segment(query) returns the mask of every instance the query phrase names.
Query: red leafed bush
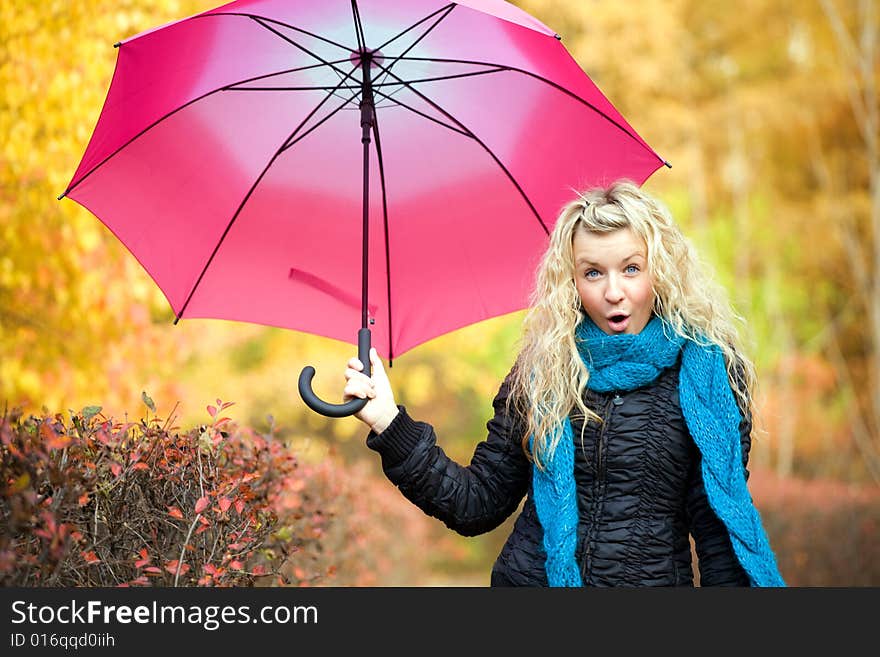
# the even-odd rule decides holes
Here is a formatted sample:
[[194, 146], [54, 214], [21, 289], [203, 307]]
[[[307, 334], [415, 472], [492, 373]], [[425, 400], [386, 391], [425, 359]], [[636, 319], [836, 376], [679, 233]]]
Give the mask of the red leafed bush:
[[5, 586], [115, 586], [138, 585], [179, 586], [248, 586], [280, 565], [281, 559], [266, 559], [263, 552], [278, 521], [272, 506], [274, 496], [296, 467], [296, 460], [277, 442], [249, 431], [226, 431], [229, 420], [218, 415], [227, 405], [219, 403], [209, 408], [213, 424], [180, 434], [157, 419], [121, 424], [101, 416], [99, 408], [89, 407], [66, 422], [62, 415], [42, 418], [11, 412], [0, 422], [0, 473], [3, 496], [0, 502], [0, 582]]
[[[343, 465], [332, 453], [318, 463], [304, 463], [270, 431], [266, 436], [238, 426], [220, 414], [230, 403], [207, 407], [212, 424], [182, 432], [155, 417], [121, 424], [100, 414], [100, 407], [89, 407], [67, 419], [61, 414], [49, 417], [24, 416], [17, 410], [0, 417], [0, 586], [369, 586], [418, 584], [424, 577], [426, 547], [433, 544], [433, 553], [444, 552], [431, 538], [431, 521], [403, 498], [390, 484], [363, 465]], [[151, 400], [145, 396], [145, 403], [155, 413]]]
[[779, 478], [767, 471], [753, 470], [749, 484], [776, 555], [780, 570], [788, 585], [804, 587], [880, 586], [880, 489], [876, 486], [853, 486], [838, 481]]
[[404, 586], [423, 585], [430, 577], [428, 555], [448, 556], [451, 546], [436, 538], [446, 530], [410, 503], [385, 479], [376, 475], [366, 462], [350, 463], [340, 468], [332, 454], [329, 458], [310, 464], [301, 463], [297, 477], [288, 478], [286, 494], [279, 496], [276, 508], [282, 525], [277, 534], [280, 545], [293, 546], [280, 570], [287, 583], [298, 586]]

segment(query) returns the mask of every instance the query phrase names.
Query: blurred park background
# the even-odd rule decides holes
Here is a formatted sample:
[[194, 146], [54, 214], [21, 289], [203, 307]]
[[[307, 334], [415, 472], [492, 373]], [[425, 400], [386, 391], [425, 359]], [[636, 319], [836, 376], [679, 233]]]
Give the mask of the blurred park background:
[[[760, 382], [758, 429], [752, 453], [750, 485], [788, 583], [807, 586], [880, 586], [880, 64], [880, 10], [873, 0], [645, 0], [638, 2], [522, 0], [515, 3], [557, 31], [573, 56], [645, 140], [673, 166], [657, 171], [644, 186], [664, 200], [728, 289], [746, 327]], [[343, 365], [354, 352], [353, 346], [291, 331], [217, 320], [184, 320], [176, 325], [164, 296], [126, 250], [95, 217], [71, 200], [59, 200], [87, 144], [113, 73], [117, 41], [149, 28], [213, 7], [216, 0], [0, 0], [0, 363], [0, 407], [47, 415], [99, 405], [106, 416], [135, 419], [144, 415], [143, 391], [183, 428], [209, 421], [205, 407], [217, 398], [235, 403], [225, 413], [242, 425], [272, 431], [307, 463], [333, 470], [346, 502], [328, 510], [341, 541], [376, 551], [372, 576], [314, 578], [314, 583], [483, 586], [510, 525], [478, 538], [462, 539], [412, 507], [381, 477], [377, 456], [365, 448], [363, 426], [352, 418], [331, 420], [307, 410], [297, 394], [296, 378], [306, 364], [316, 366], [315, 392], [325, 400], [341, 399]], [[495, 391], [513, 361], [522, 314], [516, 313], [445, 335], [396, 358], [390, 371], [399, 399], [414, 417], [432, 421], [446, 451], [465, 464], [484, 433]], [[347, 572], [344, 563], [324, 572]]]

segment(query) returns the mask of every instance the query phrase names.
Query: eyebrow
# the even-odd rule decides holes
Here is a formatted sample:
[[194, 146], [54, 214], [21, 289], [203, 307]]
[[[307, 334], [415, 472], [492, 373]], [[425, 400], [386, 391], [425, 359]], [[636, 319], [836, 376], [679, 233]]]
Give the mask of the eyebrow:
[[[599, 266], [598, 264], [581, 257], [576, 260], [576, 265], [580, 265]], [[620, 262], [626, 262], [637, 256], [644, 258], [646, 257], [642, 252], [638, 251], [626, 257]]]

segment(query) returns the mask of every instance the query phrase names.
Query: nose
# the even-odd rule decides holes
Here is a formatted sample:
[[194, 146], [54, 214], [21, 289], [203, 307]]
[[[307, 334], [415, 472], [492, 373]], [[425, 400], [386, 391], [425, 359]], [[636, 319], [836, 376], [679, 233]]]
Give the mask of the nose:
[[605, 290], [605, 300], [611, 304], [616, 304], [623, 300], [624, 296], [623, 289], [617, 276], [613, 275], [608, 275], [607, 286]]

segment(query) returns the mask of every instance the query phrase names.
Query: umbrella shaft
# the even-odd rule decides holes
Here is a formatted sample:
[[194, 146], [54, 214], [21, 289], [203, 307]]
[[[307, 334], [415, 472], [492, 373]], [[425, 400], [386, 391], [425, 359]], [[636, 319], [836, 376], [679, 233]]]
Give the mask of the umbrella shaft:
[[370, 143], [369, 132], [369, 126], [364, 129], [365, 136], [363, 140], [363, 157], [364, 161], [363, 184], [363, 226], [362, 230], [363, 234], [362, 239], [362, 321], [361, 328], [367, 328], [368, 324], [368, 269], [369, 247], [369, 147]]
[[369, 249], [369, 162], [370, 156], [369, 151], [371, 139], [370, 133], [374, 122], [374, 105], [371, 81], [371, 60], [370, 53], [365, 51], [361, 55], [362, 79], [362, 94], [360, 103], [363, 151], [363, 193], [362, 210], [363, 214], [362, 255], [362, 329], [368, 328], [368, 271]]

